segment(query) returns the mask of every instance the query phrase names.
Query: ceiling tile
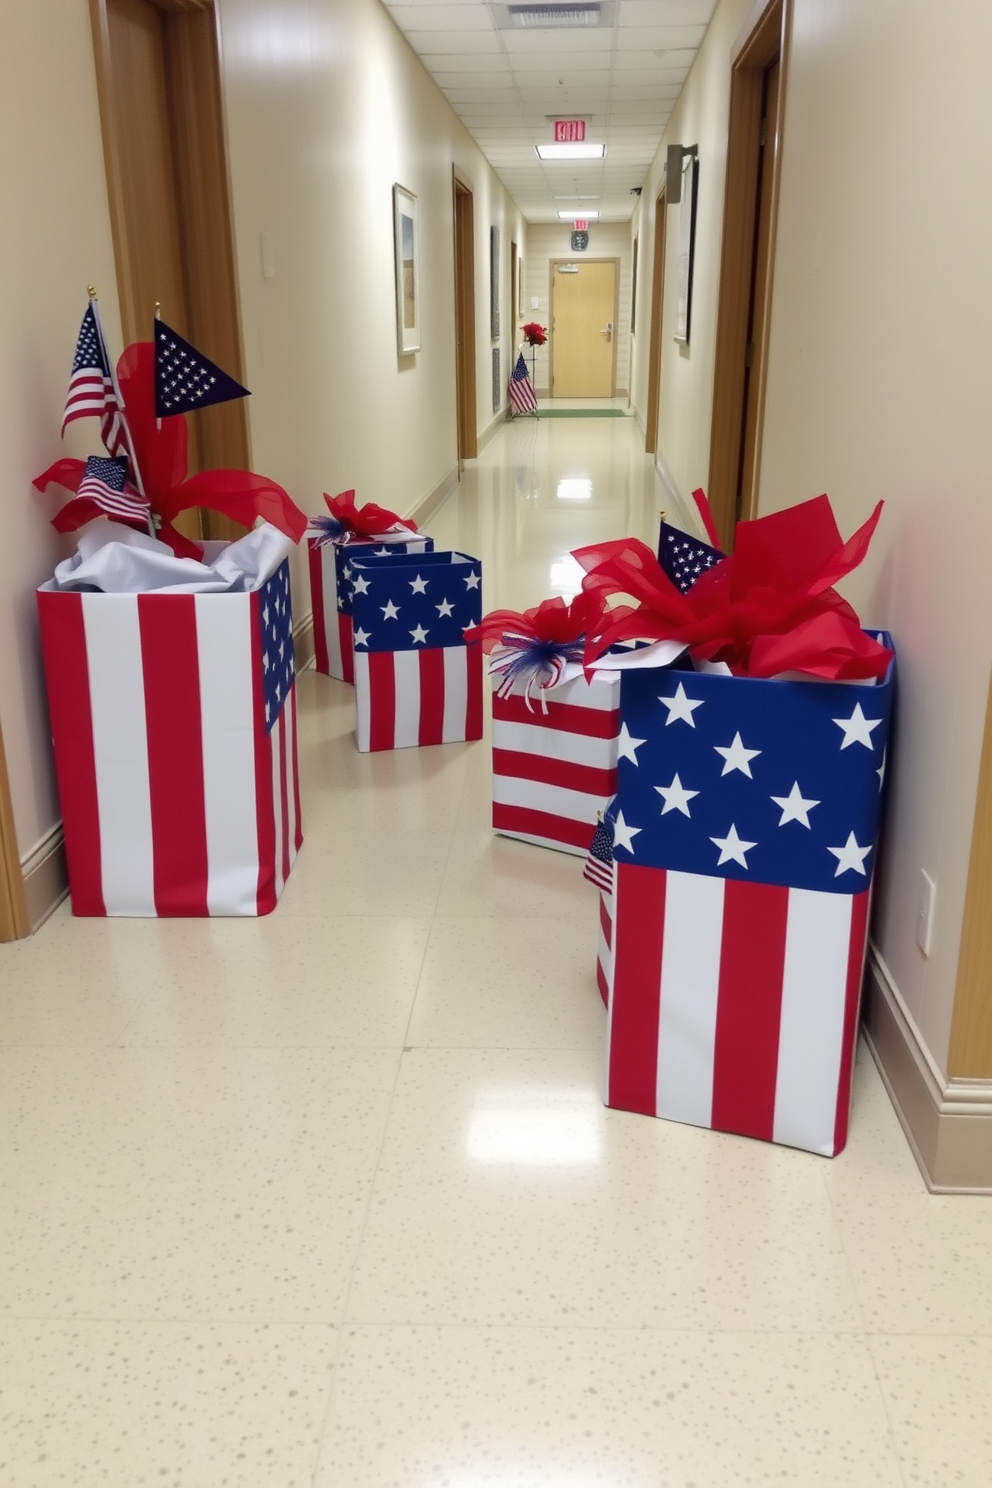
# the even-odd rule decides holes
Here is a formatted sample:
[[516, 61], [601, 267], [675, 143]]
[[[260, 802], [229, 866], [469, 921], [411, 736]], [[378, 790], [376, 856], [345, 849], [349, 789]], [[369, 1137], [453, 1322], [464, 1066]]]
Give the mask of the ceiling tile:
[[464, 53], [468, 39], [471, 35], [471, 50], [486, 53], [500, 53], [502, 49], [496, 31], [469, 33], [462, 31], [436, 30], [434, 31], [411, 31], [405, 33], [407, 39], [418, 55], [427, 54], [439, 54]]
[[661, 25], [688, 25], [707, 26], [715, 8], [716, 0], [620, 0], [618, 18], [620, 27]]
[[495, 31], [489, 6], [478, 4], [436, 4], [409, 4], [390, 6], [390, 12], [396, 22], [404, 31], [452, 30]]

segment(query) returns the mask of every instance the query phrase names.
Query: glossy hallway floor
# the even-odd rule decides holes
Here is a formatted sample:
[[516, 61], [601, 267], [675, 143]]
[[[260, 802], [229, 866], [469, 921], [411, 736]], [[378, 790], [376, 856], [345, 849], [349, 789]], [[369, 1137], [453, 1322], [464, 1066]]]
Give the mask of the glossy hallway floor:
[[[859, 1060], [850, 1146], [836, 1161], [601, 1108], [603, 1013], [595, 987], [596, 899], [576, 859], [490, 836], [487, 744], [358, 757], [353, 745], [350, 689], [310, 673], [299, 683], [306, 843], [277, 912], [265, 921], [73, 921], [65, 905], [31, 941], [0, 949], [0, 1203], [0, 1482], [7, 1488], [721, 1488], [774, 1483], [793, 1488], [989, 1488], [992, 1476], [992, 1202], [928, 1196], [870, 1059]], [[523, 421], [501, 431], [430, 526], [437, 539], [484, 557], [487, 606], [528, 604], [570, 584], [569, 548], [601, 536], [653, 532], [661, 492], [632, 419]]]

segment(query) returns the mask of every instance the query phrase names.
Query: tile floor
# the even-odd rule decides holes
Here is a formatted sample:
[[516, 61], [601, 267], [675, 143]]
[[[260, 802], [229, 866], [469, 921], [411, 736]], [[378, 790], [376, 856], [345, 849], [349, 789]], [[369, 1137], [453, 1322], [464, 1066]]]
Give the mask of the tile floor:
[[[259, 922], [74, 921], [64, 907], [33, 940], [0, 950], [0, 1228], [0, 1484], [15, 1488], [727, 1488], [772, 1482], [794, 1488], [988, 1488], [992, 1480], [992, 1203], [927, 1195], [871, 1061], [859, 1059], [850, 1147], [836, 1161], [620, 1113], [599, 1104], [603, 1016], [594, 982], [596, 899], [574, 860], [489, 834], [487, 744], [359, 757], [352, 746], [350, 689], [310, 673], [300, 680], [306, 845], [276, 914]], [[431, 526], [436, 538], [484, 557], [488, 605], [523, 605], [571, 585], [570, 547], [627, 530], [651, 536], [661, 493], [632, 420], [522, 421], [500, 432]]]

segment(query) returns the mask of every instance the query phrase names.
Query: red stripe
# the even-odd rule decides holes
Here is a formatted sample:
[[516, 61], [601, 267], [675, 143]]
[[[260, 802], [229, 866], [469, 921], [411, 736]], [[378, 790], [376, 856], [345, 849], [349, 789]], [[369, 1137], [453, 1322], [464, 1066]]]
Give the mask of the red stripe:
[[259, 620], [260, 593], [256, 591], [251, 594], [250, 628], [251, 642], [255, 757], [256, 814], [258, 847], [258, 869], [257, 914], [269, 914], [275, 907], [277, 900], [275, 881], [275, 857], [276, 847], [271, 742], [265, 727], [265, 715], [261, 639]]
[[393, 652], [373, 652], [368, 655], [369, 671], [369, 708], [370, 712], [369, 749], [373, 751], [395, 748], [395, 727], [396, 697]]
[[712, 1127], [772, 1141], [773, 1136], [779, 1036], [789, 890], [781, 886], [727, 880], [725, 891], [715, 1045]]
[[299, 755], [298, 744], [298, 723], [295, 684], [291, 689], [290, 698], [292, 709], [293, 735], [292, 768], [293, 787], [295, 804], [295, 846], [297, 853], [303, 842], [298, 759]]
[[851, 1086], [859, 1022], [860, 1002], [867, 943], [870, 891], [866, 890], [852, 898], [845, 1013], [841, 1065], [839, 1076], [833, 1155], [837, 1155], [846, 1145], [850, 1110]]
[[431, 745], [443, 742], [444, 707], [445, 693], [444, 658], [443, 648], [423, 649], [419, 654], [420, 705], [418, 741], [420, 745]]
[[208, 916], [208, 867], [198, 649], [194, 595], [138, 594], [137, 603], [145, 703], [155, 907], [159, 917]]
[[612, 937], [613, 925], [612, 918], [607, 909], [606, 902], [606, 897], [601, 891], [600, 898], [600, 926], [606, 943], [608, 947], [612, 947]]
[[290, 844], [288, 815], [289, 811], [289, 776], [288, 763], [286, 755], [288, 736], [286, 725], [288, 699], [281, 708], [276, 727], [279, 732], [280, 760], [279, 783], [281, 811], [281, 872], [283, 883], [288, 879], [290, 868]]
[[337, 618], [342, 669], [342, 680], [354, 686], [355, 679], [353, 643], [353, 619], [351, 615], [339, 612]]
[[525, 699], [521, 696], [513, 695], [503, 698], [493, 693], [493, 718], [507, 721], [535, 725], [594, 738], [611, 739], [619, 734], [619, 709], [596, 709], [549, 700], [547, 715], [541, 711], [539, 703], [532, 703], [532, 710], [528, 710]]
[[483, 735], [483, 658], [481, 644], [477, 642], [466, 646], [466, 673], [467, 695], [465, 740], [480, 739]]
[[604, 1006], [608, 1007], [609, 999], [609, 992], [608, 981], [601, 961], [597, 958], [597, 984]]
[[493, 750], [493, 775], [531, 780], [535, 782], [569, 789], [609, 799], [616, 793], [617, 768], [608, 769], [573, 763], [530, 752], [502, 749], [494, 745]]
[[618, 864], [615, 906], [614, 975], [611, 1008], [607, 1105], [651, 1115], [656, 1114], [656, 1095], [662, 947], [667, 875], [665, 870]]
[[572, 846], [583, 851], [588, 851], [595, 829], [595, 822], [586, 823], [554, 814], [533, 809], [493, 802], [493, 826], [495, 830], [512, 834], [521, 833], [540, 837]]
[[101, 846], [89, 680], [81, 594], [70, 593], [38, 593], [38, 606], [42, 647], [73, 913], [82, 916], [106, 916], [102, 888]]
[[[317, 672], [327, 675], [330, 668], [326, 629], [322, 568], [324, 550], [311, 541], [308, 545], [308, 558], [312, 604], [315, 658], [315, 668]], [[333, 564], [333, 552], [330, 559]]]

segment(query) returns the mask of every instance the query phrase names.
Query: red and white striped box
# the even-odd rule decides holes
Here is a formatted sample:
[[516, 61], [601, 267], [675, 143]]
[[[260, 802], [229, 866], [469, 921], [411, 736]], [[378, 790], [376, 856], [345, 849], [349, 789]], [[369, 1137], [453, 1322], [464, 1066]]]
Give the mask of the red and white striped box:
[[846, 1144], [862, 975], [867, 938], [870, 890], [840, 894], [660, 869], [623, 862], [615, 864], [611, 966], [608, 954], [604, 969], [609, 998], [606, 1105], [787, 1145], [834, 1157]]
[[251, 592], [197, 594], [66, 592], [45, 584], [38, 592], [40, 626], [73, 910], [79, 916], [180, 917], [264, 915], [274, 909], [302, 842], [288, 563]]
[[353, 629], [350, 558], [373, 552], [392, 552], [425, 553], [433, 550], [433, 540], [423, 535], [395, 537], [388, 534], [377, 538], [357, 538], [345, 544], [319, 543], [314, 536], [308, 537], [308, 558], [314, 627], [315, 671], [354, 685]]
[[493, 692], [493, 825], [495, 832], [582, 856], [589, 849], [598, 813], [604, 810], [616, 790], [620, 676], [600, 674], [590, 682], [581, 674], [545, 692], [546, 713], [539, 698], [532, 699], [529, 709], [520, 683], [506, 697]]

